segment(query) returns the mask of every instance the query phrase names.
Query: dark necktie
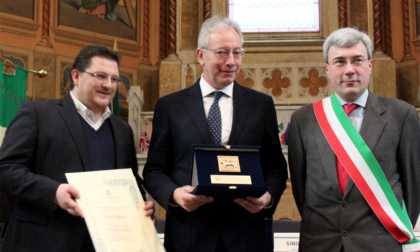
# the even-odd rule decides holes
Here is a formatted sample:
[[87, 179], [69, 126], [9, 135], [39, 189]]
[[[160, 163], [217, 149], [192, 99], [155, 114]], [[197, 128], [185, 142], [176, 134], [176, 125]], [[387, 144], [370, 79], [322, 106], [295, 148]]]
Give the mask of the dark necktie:
[[221, 92], [215, 92], [213, 93], [214, 97], [214, 100], [210, 108], [208, 116], [208, 121], [209, 129], [211, 133], [211, 137], [213, 141], [213, 143], [217, 144], [221, 144], [221, 125], [221, 114], [220, 109], [218, 103], [223, 93]]
[[[349, 176], [341, 162], [340, 162], [338, 158], [337, 159], [337, 172], [338, 184], [343, 195], [344, 193]], [[356, 104], [347, 104], [343, 105], [344, 110], [348, 116], [349, 116], [352, 111], [359, 105]]]

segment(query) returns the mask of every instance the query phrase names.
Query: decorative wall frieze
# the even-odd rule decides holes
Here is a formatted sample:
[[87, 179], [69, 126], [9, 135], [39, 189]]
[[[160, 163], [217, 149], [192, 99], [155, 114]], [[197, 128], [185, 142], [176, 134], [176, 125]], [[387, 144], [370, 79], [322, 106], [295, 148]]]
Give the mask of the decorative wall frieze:
[[329, 82], [324, 66], [323, 62], [294, 62], [290, 63], [270, 63], [248, 64], [242, 64], [241, 71], [236, 80], [241, 84], [267, 94], [273, 97], [274, 103], [278, 105], [304, 104], [314, 102], [333, 94], [333, 90]]
[[[313, 102], [329, 96], [333, 94], [333, 90], [329, 82], [326, 71], [322, 62], [293, 62], [289, 63], [265, 63], [251, 64], [243, 63], [240, 72], [235, 80], [242, 85], [259, 91], [267, 94], [273, 97], [275, 105], [281, 105], [304, 104]], [[200, 77], [201, 73], [198, 68], [199, 64], [182, 64], [182, 89], [191, 86]]]
[[328, 85], [328, 80], [325, 68], [299, 68], [299, 94], [301, 98], [310, 97], [325, 97], [329, 96], [327, 85]]
[[254, 86], [254, 82], [255, 74], [253, 69], [250, 69], [242, 68], [237, 77], [236, 80], [244, 86], [248, 87], [249, 88], [253, 88]]
[[266, 68], [262, 69], [263, 78], [263, 86], [267, 91], [272, 90], [268, 94], [276, 98], [281, 97], [286, 99], [291, 97], [290, 87], [291, 81], [290, 79], [291, 75], [291, 68], [286, 67], [284, 68]]

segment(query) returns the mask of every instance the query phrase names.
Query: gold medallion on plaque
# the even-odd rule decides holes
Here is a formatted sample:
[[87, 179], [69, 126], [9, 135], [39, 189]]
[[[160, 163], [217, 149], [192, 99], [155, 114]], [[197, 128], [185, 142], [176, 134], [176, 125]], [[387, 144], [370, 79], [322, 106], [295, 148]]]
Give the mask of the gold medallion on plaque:
[[220, 172], [241, 172], [239, 161], [239, 157], [237, 156], [217, 156], [219, 169]]

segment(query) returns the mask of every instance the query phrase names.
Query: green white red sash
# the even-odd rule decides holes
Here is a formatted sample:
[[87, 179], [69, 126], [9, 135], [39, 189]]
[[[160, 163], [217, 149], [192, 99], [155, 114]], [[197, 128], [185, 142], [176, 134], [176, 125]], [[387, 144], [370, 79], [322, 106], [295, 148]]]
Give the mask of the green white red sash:
[[379, 164], [367, 145], [357, 131], [346, 114], [335, 94], [313, 104], [316, 117], [321, 128], [331, 147], [362, 194], [367, 202], [381, 222], [391, 235], [401, 243], [403, 244], [403, 251], [420, 251], [420, 242], [415, 236], [404, 203], [402, 209], [395, 196]]

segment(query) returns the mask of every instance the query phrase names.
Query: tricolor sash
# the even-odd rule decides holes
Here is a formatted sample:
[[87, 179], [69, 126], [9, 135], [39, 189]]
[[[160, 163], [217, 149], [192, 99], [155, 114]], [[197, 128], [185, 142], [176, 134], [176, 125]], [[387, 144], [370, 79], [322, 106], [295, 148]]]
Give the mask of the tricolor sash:
[[402, 248], [404, 252], [420, 251], [420, 242], [415, 236], [404, 203], [402, 209], [394, 194], [379, 164], [371, 151], [355, 128], [346, 114], [335, 94], [329, 97], [314, 103], [314, 111], [318, 122], [327, 140], [335, 153], [371, 208], [384, 226], [393, 237], [403, 244]]

